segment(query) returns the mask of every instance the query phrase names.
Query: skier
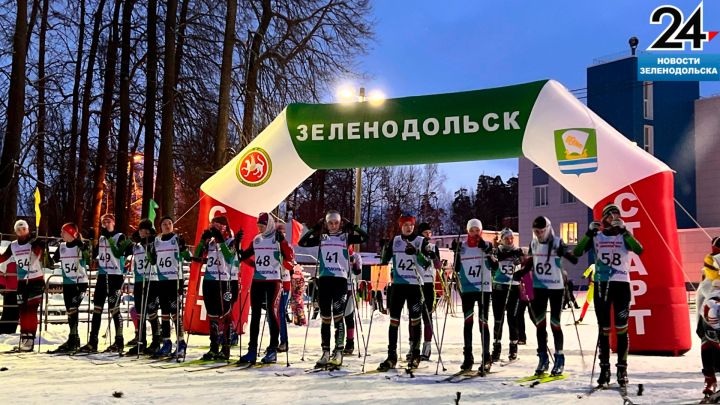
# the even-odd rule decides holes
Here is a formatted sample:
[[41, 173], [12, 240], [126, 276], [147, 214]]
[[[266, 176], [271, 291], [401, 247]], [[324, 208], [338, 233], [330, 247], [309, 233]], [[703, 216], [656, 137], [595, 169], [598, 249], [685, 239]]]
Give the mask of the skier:
[[[435, 291], [435, 283], [438, 272], [442, 267], [439, 250], [436, 244], [428, 242], [428, 247], [434, 254], [427, 266], [423, 270], [423, 292], [425, 308], [422, 312], [423, 334], [423, 344], [421, 352], [421, 360], [428, 361], [431, 355], [433, 332], [432, 315], [435, 309], [436, 296]], [[418, 225], [418, 233], [429, 240], [432, 236], [432, 230], [428, 223], [423, 222]], [[411, 356], [410, 350], [406, 356], [408, 361]]]
[[[138, 230], [131, 235], [132, 244], [132, 265], [134, 276], [134, 298], [136, 309], [139, 313], [138, 324], [136, 328], [137, 337], [135, 346], [128, 350], [128, 355], [135, 355], [144, 353], [153, 354], [160, 346], [160, 334], [158, 318], [158, 278], [157, 273], [152, 266], [149, 253], [150, 247], [155, 236], [155, 232], [152, 222], [147, 219], [142, 219], [138, 225]], [[147, 321], [151, 324], [152, 340], [151, 344], [147, 347], [146, 328]]]
[[478, 372], [483, 373], [489, 372], [492, 364], [492, 360], [489, 349], [490, 339], [488, 320], [492, 287], [492, 272], [498, 269], [497, 259], [492, 256], [492, 245], [486, 242], [482, 237], [482, 222], [478, 219], [474, 218], [468, 221], [466, 228], [468, 233], [466, 243], [457, 243], [456, 250], [458, 259], [455, 268], [459, 283], [462, 307], [465, 319], [463, 331], [464, 343], [463, 351], [464, 359], [460, 370], [468, 370], [472, 369], [474, 362], [473, 350], [472, 346], [474, 314], [476, 303], [479, 310], [479, 317], [478, 322], [482, 337], [482, 362]]
[[360, 276], [362, 272], [362, 258], [360, 253], [355, 252], [350, 255], [350, 268], [347, 277], [347, 289], [346, 308], [344, 314], [344, 319], [346, 327], [346, 338], [343, 353], [345, 355], [353, 355], [355, 348], [355, 318], [357, 298], [354, 293], [355, 289], [355, 282], [354, 278]]
[[538, 344], [537, 350], [539, 361], [535, 373], [539, 376], [547, 372], [549, 368], [546, 317], [548, 302], [550, 307], [550, 319], [555, 348], [554, 361], [554, 366], [551, 372], [552, 376], [561, 375], [564, 370], [563, 335], [560, 323], [563, 297], [565, 289], [561, 261], [563, 257], [575, 265], [578, 260], [568, 249], [564, 241], [560, 238], [554, 235], [550, 220], [543, 216], [535, 218], [532, 224], [533, 236], [528, 253], [528, 259], [522, 271], [516, 274], [517, 279], [527, 273], [532, 271], [534, 296], [530, 304], [530, 315], [536, 327], [536, 333]]
[[[210, 350], [202, 356], [204, 360], [228, 360], [230, 356], [230, 348], [229, 341], [232, 294], [230, 283], [230, 266], [234, 259], [234, 254], [230, 250], [226, 242], [230, 237], [229, 225], [226, 216], [216, 216], [211, 221], [210, 227], [202, 233], [200, 241], [194, 253], [194, 257], [200, 257], [206, 251], [206, 267], [202, 283], [203, 297], [210, 325]], [[176, 281], [173, 286], [176, 294], [177, 292]]]
[[510, 336], [509, 357], [511, 361], [517, 359], [518, 345], [517, 308], [519, 301], [519, 281], [513, 279], [515, 273], [519, 268], [524, 256], [522, 250], [514, 246], [514, 235], [511, 229], [505, 227], [500, 233], [500, 239], [497, 249], [498, 270], [494, 273], [493, 280], [492, 303], [494, 322], [493, 332], [494, 340], [492, 354], [492, 362], [500, 361], [501, 351], [501, 343], [504, 319], [506, 319]]
[[[258, 233], [253, 240], [252, 244], [246, 249], [237, 249], [240, 260], [254, 267], [254, 273], [250, 293], [251, 315], [248, 352], [239, 359], [238, 364], [255, 364], [257, 360], [258, 346], [258, 339], [263, 303], [265, 306], [270, 332], [270, 342], [261, 361], [264, 364], [275, 363], [277, 359], [277, 350], [279, 343], [279, 331], [280, 299], [282, 288], [282, 273], [291, 270], [294, 259], [294, 254], [288, 242], [280, 232], [276, 230], [273, 218], [267, 213], [260, 213], [257, 222]], [[237, 237], [242, 239], [242, 232], [239, 231]], [[254, 261], [249, 259], [254, 256]]]
[[394, 237], [391, 243], [386, 244], [382, 254], [381, 263], [386, 266], [392, 260], [391, 280], [392, 284], [388, 292], [388, 302], [390, 317], [388, 351], [388, 357], [378, 367], [378, 371], [386, 371], [395, 367], [397, 363], [397, 352], [398, 330], [403, 306], [406, 302], [410, 320], [412, 356], [407, 365], [408, 369], [417, 368], [420, 361], [420, 325], [423, 302], [421, 302], [422, 286], [422, 279], [419, 272], [428, 265], [430, 258], [434, 253], [429, 247], [429, 240], [415, 232], [415, 217], [411, 214], [405, 213], [400, 216], [398, 223], [402, 233]]
[[24, 220], [17, 220], [14, 225], [14, 229], [17, 239], [10, 244], [0, 256], [0, 264], [12, 258], [16, 262], [18, 286], [17, 284], [17, 300], [20, 316], [20, 345], [13, 350], [24, 352], [31, 352], [34, 348], [34, 341], [38, 323], [37, 310], [43, 295], [45, 284], [41, 262], [45, 247], [45, 243], [37, 239], [34, 234], [30, 233], [28, 223]]
[[[160, 220], [161, 234], [153, 239], [151, 247], [151, 262], [157, 267], [158, 291], [162, 316], [161, 328], [162, 338], [162, 346], [155, 352], [153, 357], [163, 357], [170, 356], [176, 358], [184, 358], [187, 346], [185, 342], [181, 317], [177, 316], [183, 301], [184, 286], [183, 261], [191, 261], [191, 256], [183, 238], [175, 233], [174, 222], [170, 216], [165, 216]], [[176, 332], [176, 351], [172, 352], [173, 345], [170, 336], [170, 323], [171, 319], [174, 324]], [[235, 273], [235, 287], [232, 293], [232, 297], [237, 297], [237, 273]], [[232, 308], [233, 300], [229, 306]], [[227, 245], [232, 241], [226, 241]]]
[[69, 331], [68, 339], [56, 349], [47, 353], [75, 353], [80, 347], [80, 340], [78, 331], [79, 315], [79, 307], [88, 288], [87, 266], [90, 260], [89, 246], [81, 237], [78, 227], [73, 223], [66, 223], [61, 228], [61, 242], [51, 258], [54, 263], [60, 262], [63, 279], [63, 295], [68, 319]]
[[617, 345], [618, 363], [616, 364], [618, 385], [626, 387], [628, 380], [627, 371], [628, 341], [628, 319], [631, 296], [630, 275], [630, 252], [640, 255], [644, 249], [628, 230], [620, 216], [620, 210], [617, 205], [610, 203], [603, 208], [601, 222], [592, 221], [585, 235], [573, 251], [578, 256], [593, 249], [595, 258], [595, 280], [597, 295], [594, 299], [597, 320], [600, 331], [598, 350], [598, 356], [600, 363], [600, 371], [598, 385], [610, 384], [609, 343], [611, 308], [613, 312]]
[[720, 358], [720, 340], [718, 336], [720, 328], [720, 237], [714, 237], [711, 243], [711, 252], [705, 256], [703, 269], [704, 279], [698, 287], [696, 300], [698, 315], [696, 332], [701, 340], [701, 348], [702, 372], [705, 378], [703, 393], [707, 398], [716, 393], [717, 386], [716, 373], [719, 369], [715, 366]]
[[124, 234], [116, 230], [115, 218], [113, 214], [104, 214], [101, 218], [102, 229], [98, 243], [94, 250], [94, 256], [98, 261], [98, 271], [95, 283], [93, 303], [94, 307], [92, 318], [90, 337], [88, 343], [80, 348], [80, 352], [95, 353], [98, 349], [98, 336], [102, 320], [102, 312], [107, 298], [109, 310], [115, 327], [115, 342], [104, 351], [122, 353], [124, 346], [122, 318], [120, 311], [120, 301], [124, 279], [124, 269], [125, 253], [132, 241], [126, 238]]
[[[316, 223], [311, 230], [302, 237], [298, 243], [302, 247], [318, 247], [319, 266], [316, 285], [322, 323], [321, 328], [321, 345], [323, 353], [314, 367], [319, 368], [331, 367], [336, 368], [342, 365], [345, 335], [345, 326], [344, 319], [348, 295], [348, 274], [350, 270], [349, 255], [349, 247], [354, 244], [364, 243], [367, 239], [367, 235], [360, 227], [342, 219], [339, 212], [330, 209], [325, 217]], [[334, 323], [335, 337], [335, 346], [331, 355], [330, 348], [330, 322]]]

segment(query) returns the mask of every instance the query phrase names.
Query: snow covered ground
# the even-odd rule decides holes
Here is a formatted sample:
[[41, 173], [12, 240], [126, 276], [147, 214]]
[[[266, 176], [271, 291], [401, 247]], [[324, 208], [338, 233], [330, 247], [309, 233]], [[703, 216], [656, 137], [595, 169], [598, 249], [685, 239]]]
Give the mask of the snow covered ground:
[[[528, 321], [528, 345], [519, 347], [520, 360], [505, 367], [494, 366], [492, 375], [459, 383], [438, 383], [443, 377], [458, 371], [462, 356], [462, 318], [458, 307], [457, 315], [448, 317], [443, 356], [447, 371], [435, 375], [435, 362], [417, 371], [413, 379], [401, 372], [332, 378], [327, 372], [306, 374], [302, 371], [311, 367], [320, 355], [319, 319], [312, 321], [304, 363], [301, 356], [305, 327], [290, 326], [290, 367], [286, 368], [284, 353], [277, 365], [260, 369], [240, 370], [229, 368], [196, 372], [186, 372], [191, 366], [168, 369], [156, 368], [162, 363], [148, 364], [147, 360], [122, 359], [101, 362], [82, 357], [51, 356], [46, 354], [0, 355], [0, 368], [7, 367], [0, 374], [0, 404], [71, 403], [96, 404], [120, 404], [124, 402], [136, 404], [220, 403], [259, 404], [366, 404], [371, 403], [454, 404], [458, 392], [461, 396], [459, 404], [486, 403], [621, 404], [622, 400], [616, 390], [601, 391], [581, 400], [576, 396], [588, 391], [597, 331], [593, 313], [587, 313], [585, 324], [578, 327], [584, 355], [583, 361], [569, 309], [563, 313], [567, 379], [544, 384], [532, 388], [520, 386], [514, 380], [532, 374], [536, 364], [534, 326]], [[629, 360], [630, 393], [633, 403], [698, 403], [703, 383], [698, 339], [694, 338], [692, 351], [680, 357], [631, 356]], [[373, 370], [386, 356], [388, 316], [375, 313], [366, 370]], [[43, 335], [42, 351], [53, 348], [65, 340], [67, 325], [51, 325]], [[206, 336], [191, 336], [188, 360], [200, 357], [207, 349], [208, 341]], [[362, 359], [357, 355], [345, 358], [346, 370], [354, 372], [361, 370]], [[18, 335], [0, 335], [0, 350], [8, 350], [18, 342]], [[402, 358], [407, 348], [407, 321], [405, 317], [401, 331]], [[480, 358], [480, 336], [476, 329], [475, 358]], [[640, 382], [646, 390], [642, 396], [634, 395]], [[125, 329], [126, 340], [132, 339], [133, 330], [132, 326]], [[503, 358], [507, 355], [507, 330], [503, 342]], [[367, 338], [369, 319], [364, 318], [363, 327]], [[123, 393], [122, 399], [112, 397], [115, 390]], [[81, 324], [81, 338], [85, 344], [84, 324]], [[233, 347], [232, 356], [237, 358], [240, 349]], [[101, 350], [109, 344], [101, 339]], [[441, 309], [439, 316], [441, 324], [444, 313]], [[438, 353], [433, 350], [433, 361]]]

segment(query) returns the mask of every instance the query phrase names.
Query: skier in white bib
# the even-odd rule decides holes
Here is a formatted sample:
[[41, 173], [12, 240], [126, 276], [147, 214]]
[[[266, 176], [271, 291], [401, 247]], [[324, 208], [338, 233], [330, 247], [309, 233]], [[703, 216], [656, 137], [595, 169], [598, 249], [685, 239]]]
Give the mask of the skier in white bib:
[[626, 228], [617, 205], [610, 203], [603, 208], [601, 221], [593, 221], [585, 235], [573, 252], [578, 256], [593, 249], [595, 258], [595, 269], [594, 276], [595, 290], [594, 305], [600, 330], [598, 355], [601, 371], [597, 382], [600, 385], [610, 384], [609, 344], [611, 309], [614, 318], [618, 360], [616, 365], [618, 386], [625, 387], [628, 382], [627, 370], [629, 309], [631, 300], [630, 271], [630, 252], [640, 255], [644, 249]]

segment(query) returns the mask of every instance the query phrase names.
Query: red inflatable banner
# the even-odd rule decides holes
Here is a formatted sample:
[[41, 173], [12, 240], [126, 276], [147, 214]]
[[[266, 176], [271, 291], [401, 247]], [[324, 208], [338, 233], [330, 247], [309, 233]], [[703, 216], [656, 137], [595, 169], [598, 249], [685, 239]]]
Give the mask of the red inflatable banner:
[[[242, 213], [219, 202], [200, 191], [200, 199], [199, 210], [195, 244], [199, 243], [200, 236], [204, 230], [208, 228], [211, 218], [220, 215], [226, 216], [233, 232], [237, 233], [238, 229], [243, 229], [243, 246], [248, 245], [257, 232], [256, 218]], [[202, 283], [204, 271], [204, 265], [192, 261], [187, 293], [183, 324], [186, 331], [194, 333], [209, 334], [209, 325], [202, 295]], [[234, 320], [241, 320], [237, 323], [239, 334], [245, 330], [244, 326], [247, 322], [249, 310], [249, 289], [252, 280], [253, 268], [241, 263], [239, 297], [233, 308]]]
[[[627, 228], [644, 247], [643, 253], [639, 256], [631, 252], [631, 284], [632, 298], [630, 307], [629, 328], [630, 353], [682, 355], [692, 347], [691, 336], [686, 332], [690, 330], [686, 291], [675, 221], [675, 212], [673, 202], [673, 177], [671, 172], [661, 172], [627, 186], [600, 201], [593, 209], [594, 218], [600, 218], [603, 207], [611, 201], [620, 207], [622, 216]], [[614, 332], [611, 336], [611, 345], [615, 348]]]

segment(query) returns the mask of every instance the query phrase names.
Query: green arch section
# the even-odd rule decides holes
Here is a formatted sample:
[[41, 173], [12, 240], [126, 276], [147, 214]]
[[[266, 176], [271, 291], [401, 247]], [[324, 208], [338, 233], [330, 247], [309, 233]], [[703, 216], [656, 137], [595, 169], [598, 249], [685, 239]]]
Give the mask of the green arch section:
[[444, 94], [387, 99], [380, 107], [367, 102], [344, 104], [290, 104], [286, 110], [286, 119], [292, 141], [301, 159], [313, 169], [329, 169], [373, 166], [499, 159], [522, 156], [522, 142], [528, 120], [536, 100], [547, 80], [491, 89]]

